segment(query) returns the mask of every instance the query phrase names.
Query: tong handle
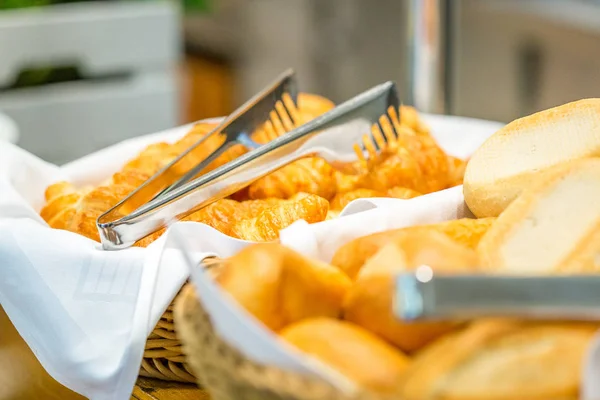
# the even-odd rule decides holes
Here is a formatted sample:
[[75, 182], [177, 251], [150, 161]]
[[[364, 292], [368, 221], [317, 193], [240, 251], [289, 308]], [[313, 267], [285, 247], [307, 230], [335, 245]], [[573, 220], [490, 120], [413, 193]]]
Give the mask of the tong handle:
[[600, 276], [595, 275], [589, 276], [518, 277], [498, 276], [432, 276], [430, 267], [420, 267], [416, 273], [400, 274], [396, 280], [394, 306], [395, 315], [400, 319], [409, 321], [435, 319], [466, 319], [486, 317], [516, 317], [538, 319], [600, 320]]

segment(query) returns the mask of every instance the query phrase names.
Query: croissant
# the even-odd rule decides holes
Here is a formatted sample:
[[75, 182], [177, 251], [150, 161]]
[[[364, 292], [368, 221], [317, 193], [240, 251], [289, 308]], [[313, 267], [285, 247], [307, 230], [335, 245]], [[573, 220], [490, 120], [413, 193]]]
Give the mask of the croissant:
[[397, 186], [409, 188], [422, 193], [428, 193], [444, 189], [449, 186], [449, 171], [448, 158], [444, 151], [438, 146], [434, 139], [426, 135], [417, 135], [413, 132], [408, 133], [403, 130], [400, 134], [397, 146], [392, 146], [382, 155], [381, 159], [361, 180], [359, 184], [363, 187], [381, 191]]
[[335, 107], [335, 104], [327, 98], [317, 95], [303, 92], [298, 95], [298, 108], [301, 114], [301, 118], [306, 118], [299, 122], [303, 123], [307, 122], [329, 111]]
[[143, 183], [149, 176], [140, 171], [128, 170], [128, 171], [116, 173], [107, 184], [95, 188], [91, 190], [76, 190], [73, 185], [65, 182], [59, 182], [48, 187], [45, 193], [46, 204], [39, 213], [52, 228], [63, 229], [78, 233], [99, 242], [99, 236], [96, 226], [96, 218], [115, 205], [124, 197]]
[[158, 143], [152, 144], [147, 147], [135, 158], [129, 161], [123, 166], [122, 171], [134, 170], [145, 173], [150, 176], [157, 172], [175, 158], [179, 154], [178, 149], [168, 143], [162, 142]]
[[401, 124], [409, 128], [416, 133], [424, 135], [429, 135], [430, 131], [428, 127], [423, 123], [417, 111], [414, 107], [409, 106], [401, 105], [399, 109], [400, 118]]
[[[335, 180], [336, 193], [344, 193], [352, 191], [361, 188], [359, 185], [361, 179], [361, 175], [355, 174], [349, 174], [336, 170], [333, 175]], [[359, 168], [358, 166], [355, 168]]]
[[321, 197], [311, 194], [307, 194], [301, 198], [282, 202], [272, 207], [267, 208], [254, 218], [245, 219], [241, 220], [234, 224], [231, 231], [231, 235], [244, 240], [260, 242], [276, 240], [279, 236], [279, 231], [290, 225], [297, 220], [303, 219], [310, 223], [322, 222], [327, 216], [329, 205], [328, 201]]
[[[238, 221], [254, 218], [266, 209], [285, 203], [283, 199], [276, 199], [254, 200], [240, 202], [230, 199], [221, 199], [183, 218], [182, 221], [192, 221], [206, 224], [216, 229], [225, 234], [230, 235], [233, 225]], [[139, 247], [146, 247], [151, 243], [157, 239], [164, 233], [164, 229], [162, 229], [138, 241], [135, 245]]]
[[409, 188], [396, 186], [391, 188], [387, 190], [386, 195], [388, 197], [400, 199], [409, 199], [420, 196], [422, 194], [418, 192]]
[[449, 187], [452, 187], [460, 185], [463, 183], [463, 179], [467, 163], [467, 161], [452, 156], [448, 156], [449, 176]]
[[334, 103], [323, 97], [316, 95], [304, 93], [299, 93], [297, 101], [297, 110], [291, 112], [293, 121], [285, 113], [282, 117], [280, 113], [273, 111], [271, 120], [263, 124], [251, 134], [251, 138], [256, 142], [262, 144], [266, 143], [281, 135], [292, 128], [303, 124], [330, 110], [335, 107]]
[[298, 193], [308, 193], [317, 195], [326, 199], [330, 199], [335, 193], [336, 189], [336, 185], [333, 168], [325, 160], [315, 157], [309, 157], [294, 162], [266, 176], [250, 185], [248, 193], [250, 198], [254, 199], [271, 198], [273, 197], [286, 199]]
[[343, 210], [348, 204], [357, 199], [362, 198], [383, 197], [385, 193], [375, 190], [362, 188], [360, 189], [356, 189], [352, 191], [344, 193], [339, 193], [331, 200], [330, 205], [331, 210]]
[[364, 188], [360, 189], [356, 189], [352, 191], [343, 193], [339, 193], [330, 201], [330, 208], [333, 210], [342, 210], [351, 202], [357, 199], [363, 198], [382, 197], [386, 197], [402, 199], [410, 199], [419, 196], [420, 194], [414, 190], [402, 187], [393, 187], [388, 190], [383, 192]]

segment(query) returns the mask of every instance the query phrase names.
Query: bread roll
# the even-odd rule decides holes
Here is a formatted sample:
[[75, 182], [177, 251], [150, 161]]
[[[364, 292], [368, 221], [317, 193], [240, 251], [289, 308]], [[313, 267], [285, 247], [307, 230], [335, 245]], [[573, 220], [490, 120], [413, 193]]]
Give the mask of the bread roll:
[[600, 158], [579, 160], [561, 165], [548, 171], [543, 179], [524, 191], [522, 195], [510, 205], [481, 240], [478, 250], [483, 265], [488, 271], [516, 274], [586, 273], [600, 271], [600, 180]]
[[476, 322], [465, 330], [441, 338], [416, 357], [403, 379], [401, 399], [408, 400], [442, 399], [447, 400], [556, 400], [577, 399], [584, 355], [598, 326], [590, 324], [545, 323], [529, 323], [496, 320]]
[[284, 340], [343, 374], [361, 387], [380, 393], [397, 393], [402, 375], [410, 363], [410, 359], [404, 354], [370, 332], [351, 323], [328, 318], [315, 318], [301, 321], [284, 328], [280, 334]]
[[467, 247], [475, 249], [480, 239], [490, 226], [495, 219], [493, 218], [479, 219], [468, 219], [466, 218], [434, 224], [415, 226], [382, 232], [358, 238], [340, 247], [334, 255], [332, 263], [346, 273], [350, 278], [354, 279], [366, 261], [385, 245], [399, 238], [421, 232], [426, 232], [433, 231], [442, 233], [459, 243], [466, 245]]
[[479, 217], [498, 216], [538, 175], [551, 167], [567, 161], [600, 155], [600, 99], [584, 99], [537, 113], [514, 121], [497, 132], [491, 137], [474, 153], [467, 166], [464, 179], [464, 194], [466, 203], [474, 214]]
[[395, 279], [398, 273], [409, 271], [423, 265], [428, 265], [435, 271], [450, 273], [461, 272], [465, 273], [472, 272], [478, 265], [475, 251], [453, 241], [443, 234], [435, 231], [421, 231], [397, 239], [383, 248], [367, 262], [360, 272], [344, 303], [344, 318], [359, 325], [380, 336], [407, 352], [415, 351], [442, 334], [454, 329], [456, 323], [441, 322], [403, 323], [393, 314], [393, 296], [395, 288]]
[[216, 279], [217, 283], [243, 307], [272, 330], [277, 331], [289, 324], [305, 318], [321, 316], [336, 317], [340, 316], [343, 299], [351, 284], [349, 278], [337, 268], [322, 262], [311, 260], [281, 245], [272, 243], [249, 246], [225, 262]]

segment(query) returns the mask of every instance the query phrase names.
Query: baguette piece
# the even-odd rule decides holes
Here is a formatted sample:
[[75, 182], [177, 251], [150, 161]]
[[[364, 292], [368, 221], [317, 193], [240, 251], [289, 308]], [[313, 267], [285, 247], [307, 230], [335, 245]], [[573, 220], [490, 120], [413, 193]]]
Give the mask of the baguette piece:
[[395, 279], [398, 273], [410, 271], [422, 265], [430, 266], [435, 272], [456, 273], [470, 273], [476, 270], [478, 264], [475, 251], [453, 241], [443, 234], [435, 231], [421, 231], [397, 239], [383, 248], [367, 262], [360, 272], [344, 303], [344, 318], [361, 326], [378, 335], [407, 352], [415, 351], [439, 336], [454, 329], [457, 323], [452, 322], [432, 322], [404, 323], [395, 316], [393, 310], [393, 301], [395, 286]]
[[421, 225], [381, 232], [358, 238], [349, 242], [338, 249], [332, 260], [332, 264], [336, 266], [346, 273], [350, 278], [354, 279], [367, 260], [375, 254], [383, 247], [389, 243], [401, 238], [422, 232], [427, 232], [431, 231], [443, 233], [451, 239], [470, 248], [475, 249], [480, 239], [494, 222], [495, 218], [474, 219], [462, 218], [464, 219], [453, 220], [435, 224]]
[[539, 174], [560, 163], [588, 157], [600, 156], [600, 99], [584, 99], [540, 112], [514, 121], [498, 131], [483, 144], [473, 155], [466, 168], [464, 179], [464, 194], [467, 205], [477, 217], [489, 217], [498, 216]]
[[483, 266], [487, 271], [503, 273], [522, 274], [587, 273], [600, 271], [600, 181], [600, 158], [578, 160], [555, 167], [546, 173], [545, 177], [529, 188], [505, 210], [479, 243], [478, 252]]
[[344, 297], [351, 284], [349, 278], [338, 269], [328, 264], [309, 259], [279, 244], [273, 243], [264, 243], [247, 247], [234, 256], [226, 260], [217, 275], [216, 282], [243, 307], [272, 330], [277, 331], [289, 324], [306, 318], [319, 316], [340, 317]]
[[361, 387], [380, 393], [398, 393], [402, 375], [410, 365], [410, 359], [400, 351], [370, 332], [351, 323], [334, 319], [321, 317], [304, 320], [284, 328], [280, 333], [282, 339], [341, 373]]
[[482, 320], [471, 325], [462, 331], [443, 337], [428, 347], [416, 357], [403, 378], [401, 398], [405, 400], [524, 400], [577, 400], [584, 357], [598, 326], [594, 324], [566, 323], [521, 322], [504, 320]]

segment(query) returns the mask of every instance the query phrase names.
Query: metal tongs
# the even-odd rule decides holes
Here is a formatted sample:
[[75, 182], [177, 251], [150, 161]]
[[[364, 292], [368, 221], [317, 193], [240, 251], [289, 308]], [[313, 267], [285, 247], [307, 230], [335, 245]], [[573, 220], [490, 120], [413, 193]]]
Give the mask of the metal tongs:
[[[218, 157], [234, 145], [241, 144], [250, 150], [261, 146], [252, 139], [251, 134], [265, 123], [270, 124], [271, 131], [269, 136], [274, 136], [291, 130], [294, 126], [290, 121], [289, 115], [281, 118], [280, 114], [288, 114], [290, 108], [295, 108], [298, 93], [294, 70], [288, 70], [228, 116], [213, 130], [203, 137], [164, 167], [143, 184], [98, 218], [97, 224], [98, 228], [105, 225], [120, 224], [123, 216], [129, 214], [143, 205], [179, 187], [193, 179]], [[105, 249], [112, 248], [113, 241], [103, 237], [101, 231], [102, 244]], [[195, 151], [200, 148], [208, 155], [198, 163]]]
[[468, 319], [486, 317], [515, 317], [536, 319], [587, 320], [600, 320], [600, 276], [595, 275], [585, 276], [547, 276], [531, 277], [475, 275], [434, 275], [429, 267], [423, 266], [417, 269], [415, 273], [400, 274], [396, 280], [394, 303], [394, 311], [397, 318], [408, 321], [439, 319]]
[[148, 202], [127, 215], [116, 220], [109, 218], [106, 214], [100, 217], [97, 224], [104, 249], [111, 250], [125, 248], [155, 231], [247, 186], [256, 180], [300, 158], [311, 155], [319, 156], [327, 160], [335, 167], [355, 162], [357, 157], [356, 148], [360, 148], [365, 159], [381, 151], [387, 144], [398, 137], [399, 125], [398, 109], [399, 101], [395, 86], [391, 81], [377, 86], [357, 96], [315, 119], [283, 135], [192, 181], [183, 184]]

